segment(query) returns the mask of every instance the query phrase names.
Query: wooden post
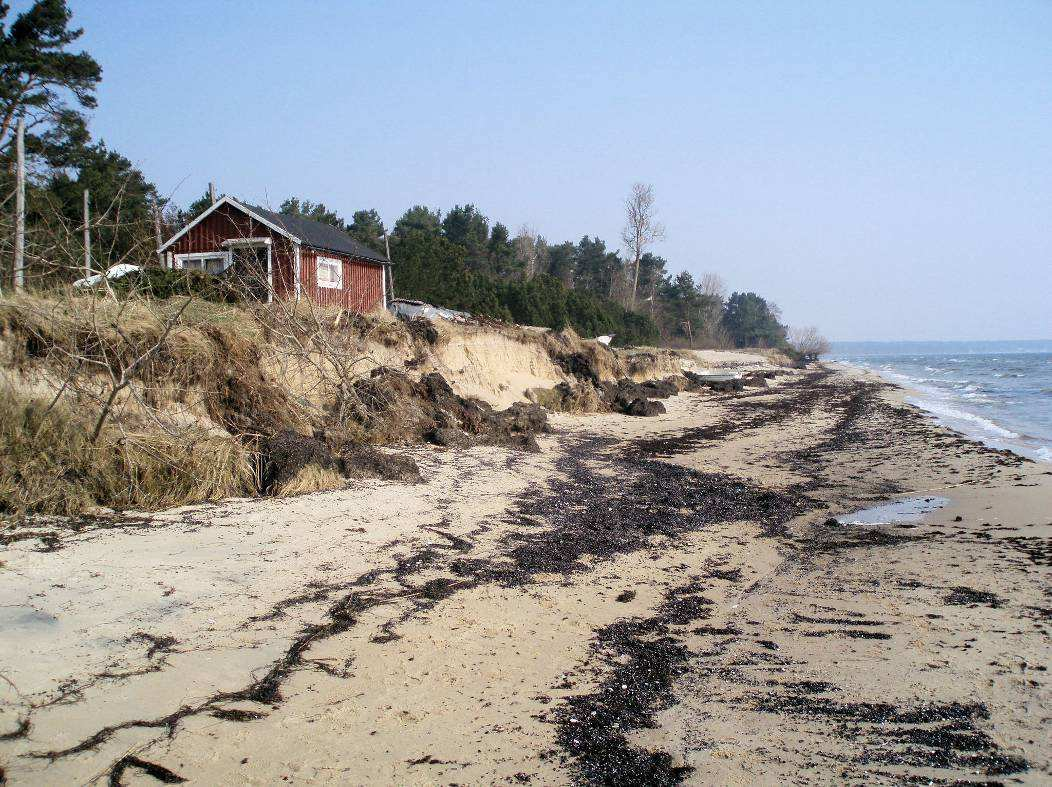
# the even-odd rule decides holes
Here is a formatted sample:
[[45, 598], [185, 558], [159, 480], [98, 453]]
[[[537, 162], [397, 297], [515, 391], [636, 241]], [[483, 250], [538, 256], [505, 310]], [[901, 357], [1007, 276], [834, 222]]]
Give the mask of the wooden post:
[[216, 191], [214, 182], [210, 182], [208, 187], [210, 200], [211, 204], [215, 204], [217, 200], [216, 195]]
[[16, 200], [15, 241], [13, 274], [15, 291], [21, 291], [24, 287], [25, 198], [24, 126], [24, 119], [20, 117], [17, 122], [16, 139]]
[[161, 230], [161, 210], [159, 205], [155, 199], [153, 206], [154, 231], [155, 235], [155, 244], [157, 251], [157, 255], [158, 267], [164, 268], [163, 252], [161, 250], [162, 239]]
[[388, 304], [395, 299], [393, 272], [393, 266], [389, 263], [391, 262], [389, 241], [387, 233], [385, 229], [384, 236], [386, 255], [389, 264], [385, 266], [390, 284], [390, 297], [388, 300]]
[[88, 188], [83, 191], [83, 219], [84, 223], [83, 230], [84, 260], [85, 277], [89, 277], [92, 275], [91, 246], [90, 215], [90, 194]]

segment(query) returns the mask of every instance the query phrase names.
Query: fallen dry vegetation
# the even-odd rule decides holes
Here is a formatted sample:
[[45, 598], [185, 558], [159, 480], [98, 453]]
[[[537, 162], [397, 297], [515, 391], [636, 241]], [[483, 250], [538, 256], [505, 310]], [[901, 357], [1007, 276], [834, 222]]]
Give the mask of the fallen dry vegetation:
[[[521, 400], [530, 384], [590, 386], [595, 392], [612, 380], [645, 379], [679, 367], [671, 352], [619, 353], [574, 335], [496, 324], [438, 325], [419, 319], [406, 324], [385, 315], [353, 315], [304, 303], [226, 305], [187, 296], [160, 300], [133, 293], [119, 296], [105, 288], [87, 292], [69, 290], [0, 299], [0, 436], [6, 449], [0, 457], [0, 514], [84, 514], [106, 509], [156, 510], [192, 502], [259, 494], [286, 495], [339, 487], [352, 478], [385, 477], [411, 480], [419, 475], [398, 458], [369, 446], [428, 441], [446, 447], [499, 443], [534, 450], [533, 435], [545, 429], [545, 410]], [[644, 392], [638, 415], [648, 409]]]

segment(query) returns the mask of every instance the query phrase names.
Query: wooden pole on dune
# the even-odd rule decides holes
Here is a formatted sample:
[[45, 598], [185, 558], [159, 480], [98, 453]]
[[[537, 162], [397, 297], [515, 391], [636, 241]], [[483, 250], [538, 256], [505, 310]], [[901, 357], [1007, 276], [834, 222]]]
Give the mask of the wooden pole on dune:
[[161, 229], [161, 211], [159, 203], [155, 199], [153, 207], [154, 233], [158, 267], [164, 267], [163, 256], [161, 249], [162, 240]]
[[21, 291], [24, 287], [25, 274], [24, 269], [25, 219], [25, 168], [24, 145], [24, 119], [20, 117], [17, 122], [16, 139], [16, 206], [15, 229], [15, 241], [13, 271], [13, 282], [15, 291]]
[[84, 262], [85, 278], [92, 276], [91, 253], [90, 211], [90, 192], [86, 188], [83, 193], [83, 232]]
[[394, 300], [395, 296], [393, 273], [393, 267], [391, 264], [390, 249], [388, 235], [385, 229], [384, 234], [384, 239], [386, 252], [386, 256], [388, 261], [388, 265], [386, 265], [387, 272], [390, 284], [390, 298], [388, 302], [389, 303]]

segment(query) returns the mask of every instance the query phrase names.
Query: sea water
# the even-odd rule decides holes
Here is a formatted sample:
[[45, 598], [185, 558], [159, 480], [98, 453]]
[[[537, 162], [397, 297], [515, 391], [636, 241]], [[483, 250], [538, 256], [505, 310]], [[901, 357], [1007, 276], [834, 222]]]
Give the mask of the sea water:
[[875, 371], [889, 381], [912, 390], [906, 400], [931, 413], [940, 423], [997, 448], [1007, 448], [1034, 459], [1052, 462], [1052, 341], [998, 341], [994, 342], [836, 342], [828, 358]]

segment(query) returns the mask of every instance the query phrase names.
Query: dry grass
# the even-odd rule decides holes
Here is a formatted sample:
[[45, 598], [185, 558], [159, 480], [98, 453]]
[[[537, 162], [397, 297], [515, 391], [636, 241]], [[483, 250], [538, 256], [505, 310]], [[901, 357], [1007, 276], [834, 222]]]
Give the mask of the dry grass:
[[[80, 514], [100, 507], [154, 510], [182, 504], [258, 492], [253, 460], [260, 438], [288, 429], [308, 434], [315, 428], [341, 428], [361, 442], [382, 440], [349, 416], [351, 382], [374, 367], [402, 359], [413, 343], [404, 324], [387, 314], [357, 315], [308, 303], [223, 305], [197, 299], [118, 298], [70, 290], [9, 295], [0, 299], [0, 513]], [[288, 482], [278, 494], [295, 494], [340, 486], [339, 476], [314, 467]], [[108, 395], [123, 373], [152, 347], [130, 385], [120, 391], [96, 441], [91, 438]]]
[[589, 384], [583, 384], [574, 388], [571, 396], [567, 398], [564, 404], [568, 412], [577, 413], [592, 413], [601, 412], [604, 408], [604, 404], [597, 389]]
[[540, 405], [552, 412], [560, 412], [578, 414], [586, 414], [600, 412], [608, 409], [604, 404], [599, 392], [591, 383], [581, 383], [570, 387], [568, 394], [564, 388], [533, 388], [528, 391], [528, 398], [535, 403]]
[[772, 364], [778, 366], [793, 366], [793, 359], [782, 350], [767, 348], [756, 348], [754, 349], [744, 349], [740, 351], [744, 352], [753, 353], [762, 356]]
[[667, 348], [647, 347], [620, 349], [616, 351], [624, 366], [626, 376], [630, 377], [638, 382], [680, 374], [682, 370], [680, 358], [676, 351]]
[[[256, 487], [251, 458], [257, 438], [285, 428], [309, 429], [324, 417], [323, 400], [313, 403], [296, 387], [307, 380], [274, 374], [270, 359], [288, 351], [269, 340], [263, 305], [243, 308], [193, 300], [166, 336], [166, 324], [186, 300], [111, 299], [67, 292], [45, 296], [26, 294], [0, 299], [0, 445], [0, 512], [78, 514], [98, 507], [155, 509], [255, 492]], [[106, 395], [120, 374], [152, 345], [159, 345], [137, 372], [133, 384], [121, 392], [97, 440], [92, 439]], [[358, 328], [347, 328], [347, 342], [352, 343]]]
[[[235, 436], [259, 434], [285, 427], [302, 428], [310, 424], [310, 416], [300, 400], [292, 398], [288, 386], [266, 374], [265, 354], [272, 349], [265, 343], [262, 323], [247, 309], [193, 300], [157, 351], [142, 368], [138, 378], [143, 404], [160, 409], [169, 401], [200, 408], [214, 422]], [[34, 366], [52, 371], [57, 379], [76, 368], [78, 379], [84, 386], [100, 388], [108, 375], [117, 375], [163, 336], [166, 321], [185, 300], [153, 301], [130, 299], [121, 302], [72, 293], [66, 297], [17, 296], [0, 301], [0, 335], [3, 339], [7, 364], [26, 374]]]
[[289, 480], [274, 490], [274, 495], [282, 497], [343, 488], [347, 484], [347, 480], [336, 470], [323, 468], [315, 463], [302, 468]]
[[[19, 338], [23, 343], [23, 360], [75, 353], [102, 364], [113, 365], [127, 360], [136, 347], [154, 343], [161, 336], [166, 319], [179, 310], [185, 299], [178, 298], [167, 301], [150, 301], [139, 299], [114, 300], [67, 292], [58, 297], [27, 294], [6, 297], [0, 301], [0, 333]], [[195, 300], [185, 309], [179, 328], [183, 341], [169, 343], [168, 352], [171, 360], [191, 364], [198, 362], [197, 352], [203, 346], [191, 338], [193, 333], [202, 329], [217, 330], [245, 342], [258, 343], [262, 337], [258, 326], [245, 311], [234, 307]]]
[[532, 388], [527, 391], [527, 395], [530, 400], [552, 412], [564, 412], [563, 397], [557, 389], [553, 388]]
[[232, 438], [213, 435], [192, 427], [170, 434], [163, 431], [130, 431], [111, 426], [104, 429], [98, 441], [90, 441], [92, 419], [60, 402], [50, 409], [47, 398], [22, 395], [8, 388], [0, 401], [0, 440], [5, 448], [0, 457], [0, 513], [19, 514], [32, 512], [69, 515], [81, 514], [102, 507], [154, 510], [194, 501], [213, 500], [250, 493], [256, 484], [245, 447]]

